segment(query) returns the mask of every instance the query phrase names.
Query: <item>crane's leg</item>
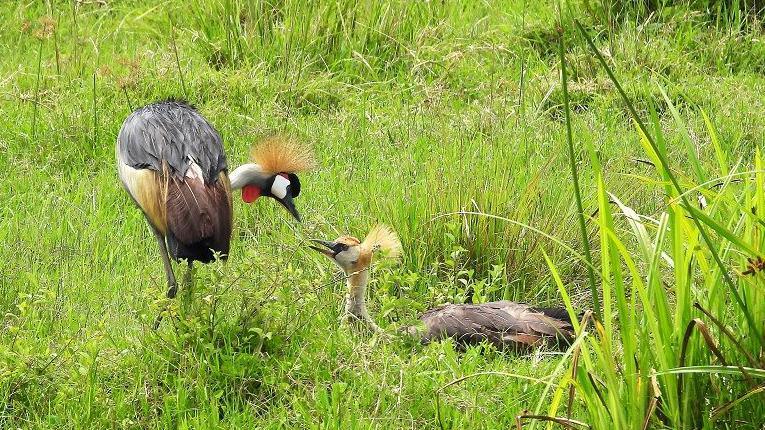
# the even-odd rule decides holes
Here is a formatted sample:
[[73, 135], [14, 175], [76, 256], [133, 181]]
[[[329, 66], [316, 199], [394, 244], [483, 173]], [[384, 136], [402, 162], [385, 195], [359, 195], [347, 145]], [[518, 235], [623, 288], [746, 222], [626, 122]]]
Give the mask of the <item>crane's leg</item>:
[[166, 244], [165, 239], [159, 231], [152, 226], [152, 230], [154, 233], [158, 243], [168, 284], [167, 298], [175, 298], [177, 291], [177, 283], [172, 268]]
[[184, 288], [189, 288], [189, 290], [192, 290], [193, 274], [193, 261], [189, 259], [187, 263], [188, 265], [187, 269], [184, 275]]
[[183, 275], [183, 280], [182, 284], [183, 292], [184, 297], [190, 298], [193, 293], [193, 284], [194, 280], [193, 273], [193, 261], [187, 259], [187, 267]]
[[[160, 249], [160, 255], [161, 255], [168, 284], [167, 298], [174, 298], [177, 292], [177, 283], [172, 268], [164, 236], [154, 227], [150, 223], [150, 228], [154, 233]], [[167, 311], [169, 304], [167, 305], [163, 311], [159, 313], [153, 325], [153, 329], [157, 330], [163, 318], [163, 313]]]

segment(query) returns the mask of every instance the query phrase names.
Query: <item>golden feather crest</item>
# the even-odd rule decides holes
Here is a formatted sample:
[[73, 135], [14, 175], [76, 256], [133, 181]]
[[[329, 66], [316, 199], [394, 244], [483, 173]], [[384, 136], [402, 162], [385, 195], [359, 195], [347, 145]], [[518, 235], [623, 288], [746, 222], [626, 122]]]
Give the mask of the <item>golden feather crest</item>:
[[317, 163], [312, 150], [309, 146], [304, 145], [291, 138], [283, 136], [272, 136], [264, 139], [251, 149], [251, 159], [260, 166], [264, 172], [277, 173], [293, 173], [312, 169], [316, 167]]
[[381, 224], [378, 224], [370, 230], [362, 243], [362, 246], [374, 253], [381, 251], [391, 258], [398, 258], [402, 253], [402, 245], [397, 234], [393, 230], [386, 226]]

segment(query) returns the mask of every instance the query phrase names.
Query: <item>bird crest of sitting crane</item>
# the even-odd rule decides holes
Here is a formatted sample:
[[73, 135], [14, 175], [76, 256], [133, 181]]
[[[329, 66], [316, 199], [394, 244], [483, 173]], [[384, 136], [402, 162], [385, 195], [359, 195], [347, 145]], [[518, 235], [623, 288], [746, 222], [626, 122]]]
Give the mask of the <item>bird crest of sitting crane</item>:
[[361, 248], [369, 253], [371, 259], [371, 254], [381, 253], [385, 256], [392, 259], [398, 259], [402, 253], [402, 246], [398, 236], [395, 232], [385, 225], [379, 224], [371, 229], [361, 244]]

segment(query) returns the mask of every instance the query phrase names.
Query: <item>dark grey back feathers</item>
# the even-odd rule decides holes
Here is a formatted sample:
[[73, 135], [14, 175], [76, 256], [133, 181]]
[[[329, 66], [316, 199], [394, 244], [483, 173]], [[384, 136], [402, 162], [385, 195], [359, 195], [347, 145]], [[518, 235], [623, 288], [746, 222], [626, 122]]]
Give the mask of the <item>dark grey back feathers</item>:
[[118, 136], [118, 154], [122, 162], [135, 169], [149, 169], [161, 172], [163, 161], [167, 163], [171, 176], [180, 179], [184, 177], [191, 163], [189, 156], [193, 157], [195, 163], [199, 165], [202, 171], [205, 183], [209, 184], [216, 181], [220, 172], [227, 169], [227, 162], [220, 135], [211, 124], [190, 105], [179, 101], [164, 101], [151, 104], [134, 111], [124, 122]]

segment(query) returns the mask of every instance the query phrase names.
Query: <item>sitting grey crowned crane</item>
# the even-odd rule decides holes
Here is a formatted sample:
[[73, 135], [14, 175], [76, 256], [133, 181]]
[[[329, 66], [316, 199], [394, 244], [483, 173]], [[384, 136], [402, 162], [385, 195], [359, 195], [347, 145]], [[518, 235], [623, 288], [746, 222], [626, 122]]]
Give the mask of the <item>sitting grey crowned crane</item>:
[[178, 289], [169, 256], [176, 260], [187, 259], [189, 266], [189, 277], [194, 260], [206, 264], [215, 259], [216, 253], [226, 260], [229, 251], [232, 228], [232, 190], [241, 190], [243, 201], [251, 203], [261, 196], [273, 197], [299, 221], [300, 217], [292, 199], [300, 194], [300, 183], [296, 173], [314, 167], [315, 161], [309, 149], [288, 139], [269, 138], [253, 149], [251, 156], [254, 162], [239, 166], [229, 176], [227, 161], [220, 135], [215, 129], [193, 106], [181, 101], [168, 100], [151, 104], [138, 109], [126, 118], [118, 135], [116, 150], [119, 177], [125, 189], [144, 214], [158, 242], [168, 284], [167, 297], [174, 298]]
[[[497, 301], [479, 304], [448, 304], [431, 309], [423, 313], [419, 318], [424, 325], [424, 329], [414, 326], [406, 327], [402, 331], [418, 338], [424, 344], [452, 337], [458, 346], [473, 345], [486, 341], [501, 349], [523, 349], [547, 344], [555, 346], [569, 344], [574, 339], [574, 330], [566, 310], [555, 308], [536, 308], [526, 304], [508, 301]], [[392, 257], [398, 257], [401, 252], [401, 244], [395, 232], [384, 226], [378, 225], [372, 229], [363, 241], [350, 236], [342, 236], [334, 241], [314, 240], [319, 246], [310, 247], [322, 253], [340, 267], [346, 275], [348, 288], [346, 296], [346, 318], [356, 319], [373, 331], [382, 331], [369, 315], [366, 307], [365, 296], [369, 278], [369, 269], [374, 255], [381, 251]]]

